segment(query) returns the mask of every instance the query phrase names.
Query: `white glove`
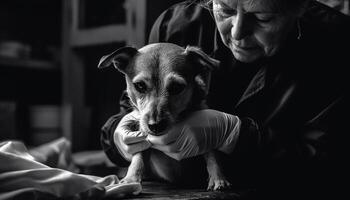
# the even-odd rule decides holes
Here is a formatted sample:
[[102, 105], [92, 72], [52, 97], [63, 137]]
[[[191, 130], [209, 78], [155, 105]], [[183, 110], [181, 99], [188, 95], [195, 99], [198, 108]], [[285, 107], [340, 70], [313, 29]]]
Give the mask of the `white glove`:
[[160, 136], [147, 135], [147, 140], [152, 144], [152, 148], [157, 149], [163, 152], [174, 159], [179, 160], [203, 154], [215, 149], [228, 154], [232, 152], [235, 146], [239, 133], [241, 123], [240, 119], [236, 116], [214, 110], [206, 109], [207, 110], [202, 110], [192, 113], [184, 120], [178, 123], [164, 134]]
[[122, 155], [125, 158], [130, 161], [133, 155], [139, 152], [143, 151], [147, 149], [151, 146], [150, 142], [146, 140], [147, 134], [137, 130], [133, 130], [135, 129], [135, 124], [138, 124], [139, 118], [139, 113], [136, 111], [134, 111], [130, 113], [126, 115], [125, 115], [119, 123], [114, 133], [114, 142], [116, 145], [119, 151]]

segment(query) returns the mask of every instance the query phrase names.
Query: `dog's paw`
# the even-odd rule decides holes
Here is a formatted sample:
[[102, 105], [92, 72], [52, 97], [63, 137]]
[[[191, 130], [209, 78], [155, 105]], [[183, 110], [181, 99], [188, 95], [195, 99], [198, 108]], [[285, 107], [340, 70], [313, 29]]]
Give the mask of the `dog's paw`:
[[137, 176], [126, 176], [118, 183], [133, 183], [138, 182], [136, 183], [141, 183], [141, 177]]
[[207, 190], [212, 191], [219, 191], [226, 190], [231, 188], [231, 183], [224, 178], [216, 178], [210, 177], [209, 180], [208, 186]]

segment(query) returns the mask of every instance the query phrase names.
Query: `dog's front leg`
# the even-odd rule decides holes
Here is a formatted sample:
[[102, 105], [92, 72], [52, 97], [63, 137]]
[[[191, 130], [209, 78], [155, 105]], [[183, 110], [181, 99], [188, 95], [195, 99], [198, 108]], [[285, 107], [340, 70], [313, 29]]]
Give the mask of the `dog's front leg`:
[[126, 175], [120, 182], [121, 183], [141, 182], [144, 171], [144, 162], [143, 153], [141, 152], [134, 154], [133, 156]]
[[209, 181], [207, 190], [224, 190], [230, 188], [231, 185], [224, 175], [218, 161], [218, 157], [215, 155], [215, 151], [211, 151], [204, 155], [204, 157], [206, 161], [207, 169], [209, 176]]

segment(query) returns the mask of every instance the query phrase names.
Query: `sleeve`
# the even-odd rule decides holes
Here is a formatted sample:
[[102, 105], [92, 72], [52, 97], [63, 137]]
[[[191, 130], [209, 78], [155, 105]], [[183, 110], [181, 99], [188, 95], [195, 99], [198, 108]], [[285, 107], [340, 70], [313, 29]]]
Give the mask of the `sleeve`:
[[164, 17], [165, 13], [163, 12], [157, 19], [153, 25], [151, 29], [150, 36], [149, 34], [148, 42], [149, 44], [154, 43], [160, 42], [161, 41], [160, 36], [160, 27], [164, 19]]
[[278, 127], [270, 124], [264, 125], [259, 124], [250, 118], [241, 118], [242, 123], [239, 138], [234, 152], [235, 156], [240, 155], [255, 157], [258, 156], [263, 159], [276, 160], [292, 160], [326, 162], [340, 155], [343, 151], [340, 149], [345, 140], [345, 134], [347, 131], [347, 124], [345, 116], [347, 116], [349, 106], [345, 97], [341, 96], [332, 102], [325, 108], [314, 115], [314, 117], [300, 126], [292, 129]]
[[236, 155], [244, 155], [250, 157], [257, 155], [259, 151], [259, 147], [261, 144], [261, 135], [258, 124], [252, 119], [247, 117], [241, 119], [241, 126], [237, 144], [236, 145], [234, 153]]
[[299, 148], [299, 152], [303, 155], [309, 157], [319, 160], [331, 160], [345, 152], [339, 148], [346, 146], [345, 141], [345, 133], [348, 132], [347, 124], [347, 120], [345, 116], [347, 116], [349, 112], [349, 101], [346, 96], [340, 96], [332, 102], [324, 109], [320, 112], [312, 119], [308, 121], [302, 131], [302, 144]]
[[181, 45], [181, 41], [185, 38], [182, 33], [185, 29], [187, 22], [186, 23], [187, 20], [182, 17], [181, 14], [182, 12], [186, 12], [181, 9], [182, 8], [182, 4], [176, 4], [171, 7], [165, 10], [157, 19], [154, 23], [152, 27], [149, 35], [148, 42], [149, 44], [153, 43], [164, 42], [169, 42]]
[[153, 43], [164, 42], [169, 42], [178, 43], [179, 39], [173, 40], [175, 39], [171, 39], [176, 31], [175, 29], [174, 31], [174, 25], [183, 20], [181, 17], [178, 17], [178, 11], [177, 7], [180, 5], [176, 5], [176, 4], [171, 7], [167, 9], [157, 18], [152, 27], [149, 35], [148, 42], [149, 44]]
[[199, 4], [192, 1], [183, 1], [170, 7], [161, 14], [157, 19], [153, 25], [150, 32], [149, 37], [148, 43], [167, 42], [176, 44], [183, 47], [190, 45], [200, 47], [204, 51], [208, 53], [212, 53], [214, 44], [213, 39], [215, 35], [216, 26], [214, 21], [208, 9], [204, 8]]
[[[313, 119], [300, 126], [296, 136], [291, 130], [281, 130], [275, 126], [259, 124], [254, 120], [249, 118], [242, 118], [240, 133], [234, 151], [229, 155], [223, 155], [226, 171], [225, 175], [242, 184], [265, 184], [264, 181], [268, 180], [272, 183], [277, 183], [273, 186], [285, 186], [290, 183], [298, 183], [299, 189], [304, 188], [317, 194], [321, 191], [328, 192], [332, 186], [337, 192], [342, 187], [341, 183], [348, 180], [343, 175], [348, 172], [349, 166], [347, 160], [347, 142], [348, 124], [346, 116], [348, 115], [348, 102], [343, 97], [328, 105], [328, 107], [317, 113]], [[293, 192], [297, 191], [294, 185], [288, 185], [287, 190], [293, 188]], [[287, 138], [280, 137], [286, 133], [294, 135]]]
[[123, 167], [127, 167], [130, 163], [129, 161], [125, 159], [119, 151], [118, 148], [114, 142], [114, 132], [118, 124], [123, 117], [132, 110], [131, 106], [128, 99], [126, 91], [124, 91], [120, 99], [120, 112], [117, 114], [109, 118], [105, 124], [103, 126], [101, 130], [100, 142], [103, 150], [109, 159], [118, 166]]

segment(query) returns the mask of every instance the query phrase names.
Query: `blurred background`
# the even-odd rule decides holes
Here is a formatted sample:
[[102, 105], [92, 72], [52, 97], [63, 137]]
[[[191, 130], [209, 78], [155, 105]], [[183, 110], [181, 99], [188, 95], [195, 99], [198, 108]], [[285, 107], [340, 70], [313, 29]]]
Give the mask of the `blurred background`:
[[[99, 141], [100, 129], [109, 117], [118, 112], [118, 100], [121, 92], [125, 87], [123, 76], [113, 68], [98, 70], [97, 65], [101, 57], [122, 46], [129, 45], [136, 47], [140, 47], [146, 44], [150, 29], [157, 16], [169, 6], [182, 0], [105, 0], [101, 1], [91, 0], [0, 0], [0, 141], [12, 139], [21, 140], [29, 146], [36, 146], [64, 136], [72, 142], [73, 151], [101, 149]], [[349, 13], [349, 0], [323, 0], [321, 1], [347, 14]]]

